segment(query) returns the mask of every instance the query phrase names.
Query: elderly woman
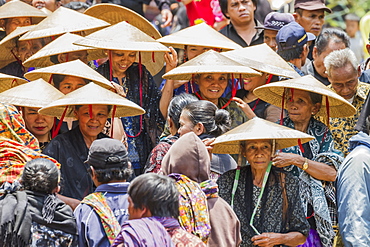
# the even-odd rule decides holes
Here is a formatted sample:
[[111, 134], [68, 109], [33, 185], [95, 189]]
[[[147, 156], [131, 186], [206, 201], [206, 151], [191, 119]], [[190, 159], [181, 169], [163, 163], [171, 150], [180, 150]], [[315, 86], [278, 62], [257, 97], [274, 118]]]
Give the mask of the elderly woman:
[[333, 183], [335, 181], [338, 167], [341, 163], [342, 159], [336, 152], [333, 147], [333, 139], [331, 133], [325, 124], [314, 118], [315, 115], [320, 116], [332, 117], [337, 116], [350, 115], [354, 113], [354, 109], [347, 101], [324, 86], [318, 81], [311, 76], [307, 76], [299, 78], [275, 83], [258, 88], [253, 92], [266, 101], [278, 105], [282, 102], [282, 96], [285, 104], [280, 104], [285, 106], [289, 116], [280, 122], [286, 126], [310, 134], [316, 138], [305, 144], [287, 148], [275, 156], [272, 160], [274, 165], [300, 177], [300, 188], [304, 209], [311, 228], [309, 240], [313, 237], [319, 238], [322, 246], [331, 246], [334, 236], [333, 226], [337, 224], [336, 210], [335, 189]]
[[313, 138], [309, 135], [283, 127], [259, 118], [255, 118], [215, 139], [213, 153], [240, 153], [245, 156], [249, 165], [224, 173], [217, 182], [219, 186], [219, 195], [227, 201], [233, 208], [241, 223], [241, 232], [243, 241], [241, 246], [281, 246], [295, 246], [304, 242], [309, 231], [309, 226], [304, 214], [300, 199], [298, 179], [279, 168], [273, 167], [270, 161], [274, 154], [274, 149], [294, 145], [300, 139], [305, 142]]

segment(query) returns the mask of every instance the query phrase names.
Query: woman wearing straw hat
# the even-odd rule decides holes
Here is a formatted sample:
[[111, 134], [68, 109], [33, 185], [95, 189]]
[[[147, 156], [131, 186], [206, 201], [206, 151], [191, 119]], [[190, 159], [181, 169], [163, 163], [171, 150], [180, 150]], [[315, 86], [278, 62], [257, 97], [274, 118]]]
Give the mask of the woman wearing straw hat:
[[305, 242], [309, 230], [309, 225], [305, 217], [300, 198], [298, 179], [279, 168], [272, 166], [271, 159], [276, 151], [274, 150], [296, 145], [299, 139], [302, 144], [314, 138], [310, 135], [281, 126], [259, 118], [255, 118], [218, 137], [213, 143], [213, 153], [243, 154], [249, 165], [243, 166], [225, 173], [218, 179], [219, 195], [232, 206], [241, 223], [241, 232], [243, 241], [241, 246], [296, 246]]
[[[64, 182], [61, 192], [62, 195], [74, 198], [80, 200], [93, 191], [93, 183], [87, 171], [87, 167], [84, 163], [87, 157], [90, 145], [94, 140], [109, 137], [101, 133], [108, 118], [131, 116], [139, 115], [145, 113], [143, 109], [134, 103], [122, 97], [91, 82], [91, 83], [68, 94], [53, 102], [40, 110], [40, 114], [55, 116], [55, 117], [74, 116], [79, 122], [78, 126], [71, 130], [54, 138], [46, 147], [43, 152], [55, 158], [62, 164], [61, 171]], [[68, 106], [73, 106], [73, 113], [67, 110]]]
[[[323, 116], [328, 123], [329, 117], [337, 117], [350, 116], [355, 113], [355, 108], [343, 98], [323, 85], [312, 76], [305, 76], [299, 78], [278, 82], [255, 89], [254, 93], [263, 100], [272, 104], [279, 105], [286, 109], [288, 113], [288, 117], [281, 120], [281, 124], [314, 136], [316, 138], [305, 144], [287, 148], [273, 158], [273, 164], [277, 167], [281, 167], [295, 175], [300, 177], [300, 188], [305, 212], [311, 226], [309, 240], [313, 237], [321, 240], [322, 246], [331, 246], [335, 234], [332, 228], [337, 224], [336, 209], [335, 190], [333, 182], [336, 180], [337, 169], [343, 158], [337, 154], [333, 147], [333, 139], [331, 133], [325, 124], [315, 119], [314, 116]], [[308, 242], [303, 246], [307, 246]]]

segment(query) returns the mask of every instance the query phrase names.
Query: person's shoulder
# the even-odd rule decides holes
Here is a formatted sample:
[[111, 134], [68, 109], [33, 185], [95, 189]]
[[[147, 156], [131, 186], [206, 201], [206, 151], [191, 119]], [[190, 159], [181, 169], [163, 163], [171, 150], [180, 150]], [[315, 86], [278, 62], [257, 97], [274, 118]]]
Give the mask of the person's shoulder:
[[370, 91], [370, 84], [362, 82], [359, 81], [358, 85], [357, 94], [361, 97], [365, 99], [366, 99], [366, 98]]
[[224, 35], [227, 36], [228, 36], [229, 32], [230, 34], [230, 29], [232, 28], [232, 24], [230, 22], [229, 24], [222, 28], [219, 32]]

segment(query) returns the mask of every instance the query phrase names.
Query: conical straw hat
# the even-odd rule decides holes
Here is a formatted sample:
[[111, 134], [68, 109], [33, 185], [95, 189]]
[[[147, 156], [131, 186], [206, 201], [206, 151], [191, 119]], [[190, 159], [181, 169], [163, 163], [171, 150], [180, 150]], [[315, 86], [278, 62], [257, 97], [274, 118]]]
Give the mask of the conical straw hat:
[[256, 71], [229, 58], [213, 50], [210, 50], [188, 61], [174, 69], [163, 75], [163, 79], [184, 80], [191, 80], [193, 74], [212, 73], [234, 73], [237, 78], [241, 74], [245, 77], [249, 77], [254, 76], [261, 75], [260, 72]]
[[88, 61], [95, 60], [100, 58], [107, 57], [102, 50], [88, 47], [84, 46], [80, 46], [73, 44], [76, 40], [83, 38], [80, 36], [75, 34], [67, 33], [59, 37], [55, 40], [48, 44], [33, 55], [23, 62], [24, 66], [29, 67], [45, 67], [50, 66], [55, 64], [50, 60], [51, 56], [60, 54], [65, 53], [80, 51], [86, 50], [88, 54]]
[[9, 75], [7, 74], [0, 73], [0, 93], [9, 89], [15, 86], [22, 84], [29, 82], [28, 81], [18, 77]]
[[168, 46], [172, 46], [175, 48], [185, 49], [184, 48], [185, 45], [196, 46], [200, 46], [214, 48], [220, 48], [226, 50], [231, 50], [243, 48], [236, 43], [209, 26], [205, 22], [197, 25], [191, 26], [169, 35], [163, 37], [157, 40], [158, 41]]
[[[288, 88], [298, 89], [319, 94], [328, 97], [329, 105], [329, 117], [346, 117], [353, 116], [356, 112], [356, 110], [350, 103], [335, 92], [327, 87], [311, 75], [307, 75], [299, 78], [287, 80], [276, 82], [259, 87], [254, 90], [253, 93], [262, 100], [274, 105], [281, 107], [282, 105], [282, 97], [285, 89]], [[320, 110], [317, 114], [318, 116], [327, 117], [326, 108], [326, 97], [323, 97], [321, 106]]]
[[[91, 82], [85, 86], [73, 91], [39, 110], [40, 113], [44, 115], [48, 115], [56, 117], [62, 116], [66, 106], [83, 105], [88, 105], [92, 104], [117, 106], [115, 117], [120, 117], [135, 116], [144, 114], [145, 110], [135, 103], [119, 95], [101, 87]], [[67, 111], [66, 117], [74, 117], [73, 112], [71, 111]], [[112, 114], [112, 109], [109, 116], [110, 118]]]
[[73, 10], [63, 7], [59, 7], [59, 8], [42, 21], [31, 30], [20, 38], [20, 40], [25, 40], [55, 36], [63, 34], [67, 32], [77, 32], [87, 30], [96, 29], [104, 27], [109, 26], [109, 23], [99, 19], [89, 16], [83, 14]]
[[222, 53], [224, 55], [240, 63], [250, 67], [256, 70], [270, 74], [292, 78], [297, 78], [301, 76], [283, 59], [265, 43], [262, 44], [248, 47]]
[[1, 40], [0, 45], [0, 68], [2, 68], [12, 62], [16, 61], [16, 59], [13, 55], [11, 51], [12, 51], [12, 49], [16, 47], [16, 38], [25, 33], [34, 27], [36, 26], [34, 25], [30, 26], [17, 27], [14, 31], [13, 31]]
[[296, 130], [280, 125], [271, 122], [257, 117], [252, 119], [229, 131], [218, 137], [216, 139], [213, 143], [212, 153], [237, 154], [241, 153], [240, 145], [242, 141], [251, 140], [276, 140], [276, 149], [281, 149], [289, 147], [298, 145], [298, 141], [300, 138], [301, 143], [305, 143], [315, 138], [314, 137], [300, 131]]
[[109, 89], [114, 88], [111, 83], [103, 76], [91, 68], [80, 60], [76, 60], [67, 62], [47, 67], [34, 70], [29, 72], [24, 75], [27, 79], [31, 80], [35, 80], [41, 78], [45, 80], [45, 81], [49, 81], [51, 76], [54, 74], [67, 75], [79, 77], [89, 80], [94, 82], [100, 86]]
[[[109, 50], [132, 51], [141, 51], [142, 62], [153, 76], [163, 68], [164, 62], [164, 52], [169, 51], [169, 49], [146, 34], [135, 27], [123, 21], [119, 23], [95, 32], [75, 42], [74, 44], [79, 45]], [[154, 63], [152, 59], [152, 52], [154, 52]], [[138, 62], [138, 52], [136, 61]]]
[[48, 83], [42, 79], [37, 79], [39, 80], [32, 81], [15, 87], [0, 93], [0, 102], [14, 105], [19, 106], [40, 108], [45, 106], [65, 95]]
[[24, 2], [16, 0], [12, 0], [12, 1], [6, 3], [0, 7], [0, 19], [10, 18], [23, 17], [31, 17], [32, 19], [32, 24], [36, 24], [40, 22], [43, 19], [47, 17], [47, 14], [46, 14], [38, 9]]
[[97, 4], [87, 9], [84, 14], [103, 20], [113, 25], [118, 23], [124, 21], [134, 26], [151, 37], [155, 39], [162, 37], [158, 30], [146, 19], [140, 15], [128, 8], [114, 4], [106, 3]]

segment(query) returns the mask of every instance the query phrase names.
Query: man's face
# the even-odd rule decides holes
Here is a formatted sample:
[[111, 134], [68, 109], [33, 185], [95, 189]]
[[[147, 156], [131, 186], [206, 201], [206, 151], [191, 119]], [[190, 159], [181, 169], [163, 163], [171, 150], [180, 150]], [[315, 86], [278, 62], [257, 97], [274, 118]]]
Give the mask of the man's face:
[[323, 9], [321, 10], [302, 10], [301, 14], [297, 13], [294, 14], [295, 19], [297, 23], [301, 25], [305, 30], [307, 32], [313, 33], [316, 37], [317, 36], [319, 35], [323, 27], [325, 14]]
[[343, 68], [333, 68], [330, 72], [328, 78], [333, 88], [336, 92], [338, 94], [344, 98], [345, 99], [351, 99], [355, 95], [357, 91], [358, 81], [358, 77], [357, 70], [353, 68], [354, 67], [350, 64], [346, 64]]
[[314, 47], [313, 53], [314, 65], [315, 69], [321, 76], [326, 77], [327, 77], [327, 74], [325, 73], [326, 69], [325, 68], [324, 61], [325, 57], [331, 53], [332, 51], [344, 49], [346, 48], [344, 43], [342, 42], [336, 43], [331, 40], [328, 44], [326, 48], [319, 54], [319, 53], [316, 47]]
[[345, 21], [346, 25], [346, 32], [351, 38], [355, 37], [356, 33], [359, 29], [359, 22], [354, 20], [347, 20]]
[[226, 14], [230, 19], [233, 24], [239, 25], [247, 23], [249, 23], [254, 20], [254, 11], [256, 10], [256, 6], [254, 4], [251, 0], [228, 0], [227, 14]]
[[264, 43], [265, 43], [275, 51], [277, 51], [277, 45], [276, 38], [278, 31], [266, 29], [264, 31]]

